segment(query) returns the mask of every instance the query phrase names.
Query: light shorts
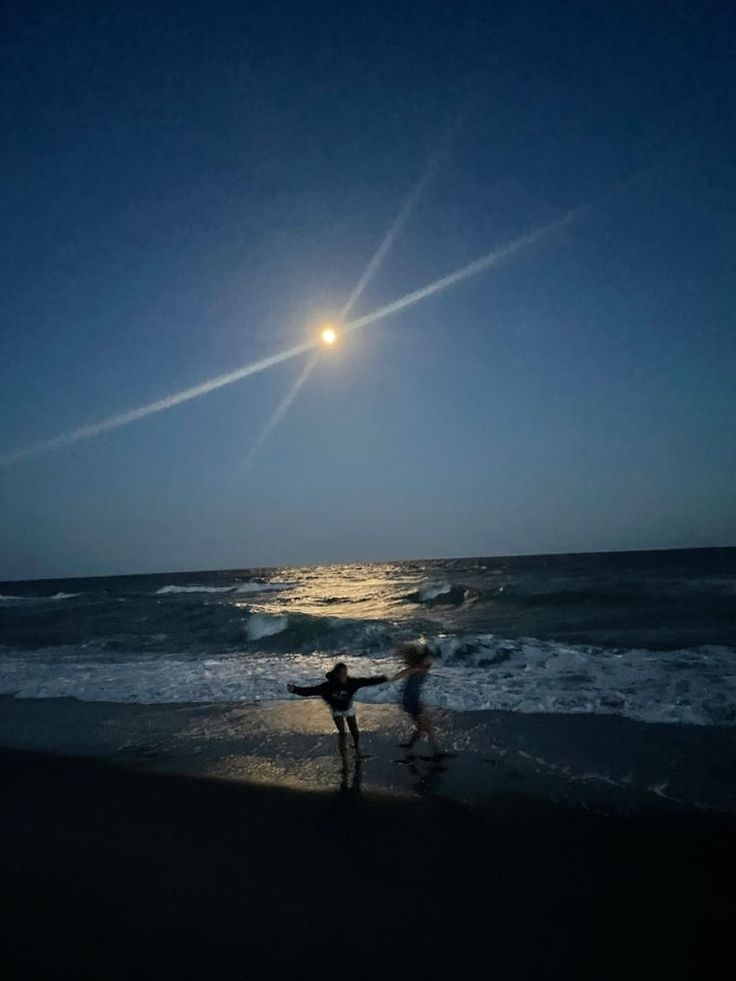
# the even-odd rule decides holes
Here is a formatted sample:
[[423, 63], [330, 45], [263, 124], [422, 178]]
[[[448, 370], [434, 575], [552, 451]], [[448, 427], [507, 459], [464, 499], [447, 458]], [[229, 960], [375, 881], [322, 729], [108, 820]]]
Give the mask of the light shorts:
[[348, 709], [344, 710], [333, 710], [332, 713], [333, 719], [347, 718], [351, 718], [355, 717], [356, 713], [355, 707], [351, 705]]

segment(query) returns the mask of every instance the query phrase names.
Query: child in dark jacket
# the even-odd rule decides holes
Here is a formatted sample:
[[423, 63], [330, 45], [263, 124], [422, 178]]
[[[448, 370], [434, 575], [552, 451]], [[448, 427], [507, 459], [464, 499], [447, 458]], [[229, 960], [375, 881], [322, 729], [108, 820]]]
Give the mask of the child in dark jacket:
[[346, 721], [351, 734], [356, 755], [360, 756], [359, 742], [360, 736], [353, 698], [357, 690], [363, 687], [372, 686], [387, 682], [388, 678], [384, 675], [369, 677], [350, 677], [346, 665], [340, 661], [326, 675], [326, 681], [318, 685], [305, 687], [290, 684], [286, 687], [290, 693], [305, 697], [320, 696], [330, 708], [338, 733], [340, 752], [344, 754], [347, 742]]

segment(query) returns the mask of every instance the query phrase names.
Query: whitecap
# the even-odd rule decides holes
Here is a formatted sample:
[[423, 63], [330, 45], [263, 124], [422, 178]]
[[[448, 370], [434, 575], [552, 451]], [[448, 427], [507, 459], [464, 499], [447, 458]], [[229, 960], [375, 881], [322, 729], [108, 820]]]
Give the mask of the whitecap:
[[204, 593], [206, 594], [233, 593], [244, 595], [256, 594], [270, 592], [276, 592], [293, 588], [294, 584], [290, 583], [268, 583], [248, 582], [239, 584], [235, 583], [225, 586], [212, 586], [195, 584], [182, 586], [173, 584], [161, 587], [156, 591], [156, 595]]
[[445, 582], [440, 584], [430, 584], [420, 589], [417, 595], [418, 602], [429, 602], [439, 597], [451, 593], [452, 587], [450, 583]]
[[234, 591], [239, 594], [254, 594], [268, 592], [278, 592], [294, 588], [296, 584], [292, 583], [265, 583], [249, 582], [238, 585]]
[[233, 592], [235, 588], [234, 586], [217, 587], [198, 585], [183, 586], [173, 585], [166, 585], [156, 591], [156, 595], [178, 594], [199, 593], [222, 593]]
[[287, 629], [289, 621], [287, 615], [274, 615], [262, 613], [252, 615], [247, 622], [246, 627], [246, 633], [250, 641], [254, 641], [277, 635]]
[[59, 592], [49, 596], [28, 596], [6, 595], [0, 594], [0, 602], [8, 604], [39, 603], [69, 599], [83, 595], [80, 593], [74, 593]]
[[[736, 726], [736, 649], [715, 646], [671, 651], [601, 648], [532, 639], [506, 639], [489, 634], [445, 635], [426, 638], [436, 662], [425, 684], [424, 696], [428, 704], [452, 710], [505, 710], [529, 713], [617, 715], [644, 722]], [[179, 702], [266, 701], [283, 698], [287, 682], [320, 678], [334, 662], [334, 652], [247, 651], [197, 658], [185, 651], [155, 658], [142, 652], [109, 658], [85, 650], [83, 660], [72, 646], [57, 650], [45, 649], [26, 652], [4, 651], [0, 666], [0, 693], [36, 698], [73, 696], [85, 700], [144, 702]], [[289, 636], [290, 616], [256, 613], [244, 621], [245, 642], [250, 643], [279, 635], [281, 647]], [[379, 633], [376, 653], [344, 656], [354, 674], [393, 673], [398, 665], [389, 650], [389, 638]], [[361, 699], [373, 702], [395, 702], [400, 698], [396, 685], [383, 685], [360, 692]]]

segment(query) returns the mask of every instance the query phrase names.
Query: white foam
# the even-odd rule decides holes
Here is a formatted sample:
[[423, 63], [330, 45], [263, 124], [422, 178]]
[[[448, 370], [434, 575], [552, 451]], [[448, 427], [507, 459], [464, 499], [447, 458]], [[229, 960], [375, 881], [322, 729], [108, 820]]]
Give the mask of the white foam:
[[236, 587], [235, 592], [239, 594], [252, 594], [268, 592], [277, 592], [292, 589], [297, 584], [293, 583], [245, 583]]
[[26, 596], [4, 595], [0, 594], [0, 602], [9, 604], [22, 603], [35, 603], [53, 601], [58, 601], [78, 597], [82, 593], [72, 593], [58, 592], [50, 596]]
[[284, 615], [273, 615], [262, 613], [252, 615], [248, 620], [246, 626], [246, 632], [250, 641], [254, 641], [279, 634], [288, 628], [288, 616]]
[[292, 588], [294, 584], [288, 583], [256, 583], [250, 582], [241, 584], [233, 584], [225, 586], [189, 585], [184, 586], [174, 585], [166, 585], [156, 591], [156, 595], [202, 593], [208, 593], [212, 594], [223, 593], [254, 594], [280, 591]]
[[[425, 686], [426, 703], [454, 710], [502, 709], [522, 712], [616, 714], [644, 722], [736, 725], [736, 650], [714, 647], [668, 652], [606, 650], [553, 644], [533, 640], [503, 641], [488, 634], [485, 646], [476, 644], [472, 654], [461, 656], [462, 641], [450, 637], [430, 642], [439, 656]], [[95, 660], [93, 654], [81, 660], [72, 647], [56, 651], [40, 651], [22, 655], [6, 652], [0, 661], [0, 693], [36, 698], [72, 696], [83, 700], [150, 703], [177, 702], [267, 701], [284, 697], [287, 682], [320, 680], [335, 659], [333, 654], [231, 654], [197, 660], [184, 654], [160, 658], [130, 656], [126, 661]], [[398, 665], [391, 657], [347, 657], [352, 673], [391, 673]], [[287, 629], [288, 618], [257, 614], [247, 622], [265, 638]], [[384, 685], [359, 692], [361, 700], [376, 702], [398, 701], [398, 685]]]
[[445, 582], [440, 584], [430, 584], [422, 588], [418, 594], [418, 602], [428, 602], [451, 592], [451, 584]]
[[[470, 648], [462, 637], [449, 636], [437, 638], [432, 645], [444, 664], [460, 664], [475, 677], [474, 708], [506, 709], [527, 712], [555, 712], [616, 714], [646, 722], [676, 722], [700, 724], [736, 724], [736, 651], [723, 647], [701, 647], [693, 650], [653, 651], [642, 649], [617, 650], [581, 645], [568, 645], [531, 639], [503, 640], [492, 635], [476, 635]], [[457, 699], [452, 690], [456, 674], [443, 666], [441, 672], [446, 683], [438, 699], [452, 708]]]
[[[1, 662], [0, 693], [26, 698], [74, 697], [84, 701], [103, 701], [146, 704], [167, 703], [214, 703], [232, 701], [251, 703], [288, 698], [286, 686], [289, 682], [307, 684], [323, 680], [325, 672], [334, 665], [334, 656], [306, 655], [263, 655], [256, 657], [233, 655], [197, 660], [184, 658], [140, 658], [108, 663], [60, 660], [61, 651], [52, 656], [40, 659], [37, 654], [30, 658], [4, 656]], [[350, 666], [354, 673], [368, 674], [376, 666], [364, 664], [362, 659], [353, 659]]]
[[199, 593], [221, 593], [234, 592], [235, 586], [216, 587], [194, 585], [188, 586], [167, 585], [157, 590], [156, 595], [178, 594]]

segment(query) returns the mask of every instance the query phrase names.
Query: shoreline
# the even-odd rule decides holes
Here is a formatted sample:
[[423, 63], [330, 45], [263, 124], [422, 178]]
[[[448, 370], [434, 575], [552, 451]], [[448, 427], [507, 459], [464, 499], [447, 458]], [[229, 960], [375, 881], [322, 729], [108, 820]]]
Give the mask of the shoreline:
[[347, 774], [338, 755], [335, 731], [328, 710], [317, 700], [271, 702], [256, 706], [233, 703], [143, 705], [55, 699], [28, 700], [0, 697], [0, 747], [99, 758], [122, 763], [135, 770], [208, 777], [317, 792], [354, 786], [366, 793], [404, 797], [441, 797], [467, 805], [484, 803], [497, 796], [518, 795], [555, 801], [612, 814], [704, 810], [736, 814], [733, 760], [736, 756], [736, 728], [640, 723], [615, 716], [521, 714], [502, 711], [436, 712], [439, 739], [452, 756], [438, 764], [420, 757], [429, 751], [420, 744], [419, 757], [410, 767], [398, 745], [408, 733], [409, 721], [396, 705], [357, 703], [362, 749], [369, 756], [357, 768], [349, 751]]
[[340, 964], [354, 978], [513, 972], [515, 977], [721, 977], [716, 966], [734, 953], [732, 922], [736, 911], [734, 822], [726, 816], [690, 813], [608, 817], [526, 794], [498, 795], [480, 809], [441, 798], [404, 799], [391, 795], [303, 791], [206, 778], [147, 772], [110, 762], [0, 749], [4, 805], [0, 817], [4, 879], [1, 958], [4, 977], [208, 977], [226, 969], [240, 977], [329, 977]]

